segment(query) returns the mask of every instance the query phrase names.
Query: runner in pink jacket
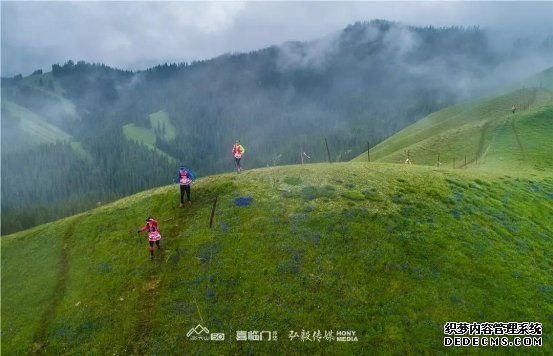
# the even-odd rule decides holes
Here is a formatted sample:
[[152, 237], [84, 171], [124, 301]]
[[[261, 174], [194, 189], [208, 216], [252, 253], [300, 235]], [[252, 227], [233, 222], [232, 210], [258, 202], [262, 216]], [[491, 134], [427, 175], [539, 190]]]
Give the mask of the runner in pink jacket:
[[146, 225], [138, 230], [137, 231], [138, 235], [139, 233], [144, 231], [148, 231], [149, 247], [151, 258], [152, 260], [154, 256], [154, 242], [160, 251], [161, 248], [160, 243], [161, 236], [158, 230], [158, 223], [153, 217], [149, 217], [146, 221]]

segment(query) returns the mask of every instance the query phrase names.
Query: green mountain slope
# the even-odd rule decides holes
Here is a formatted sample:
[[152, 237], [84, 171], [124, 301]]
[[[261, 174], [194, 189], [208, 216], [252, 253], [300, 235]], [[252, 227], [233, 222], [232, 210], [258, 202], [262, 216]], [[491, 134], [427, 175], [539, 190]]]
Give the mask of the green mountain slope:
[[65, 119], [66, 117], [69, 121], [81, 119], [74, 103], [67, 99], [64, 95], [65, 93], [62, 87], [60, 87], [59, 83], [55, 81], [51, 72], [47, 73], [33, 75], [23, 78], [23, 82], [34, 89], [40, 91], [41, 94], [51, 99], [51, 105], [55, 105], [61, 107], [58, 111], [63, 112]]
[[[532, 87], [547, 88], [553, 91], [553, 67], [534, 75], [526, 80], [521, 82], [517, 87]], [[512, 88], [515, 89], [517, 88]]]
[[[550, 143], [550, 138], [553, 131], [553, 92], [545, 88], [524, 88], [497, 97], [484, 99], [454, 106], [432, 114], [392, 136], [371, 149], [371, 160], [380, 162], [403, 163], [409, 154], [412, 163], [426, 165], [436, 165], [439, 157], [443, 166], [461, 168], [465, 163], [488, 168], [544, 169], [551, 166], [552, 147]], [[357, 157], [354, 161], [367, 161], [367, 152]], [[510, 110], [513, 103], [519, 106], [514, 115]]]
[[149, 115], [150, 124], [153, 130], [157, 132], [162, 138], [168, 142], [173, 141], [176, 137], [175, 127], [173, 125], [166, 111], [160, 109], [160, 111], [153, 113]]
[[486, 149], [486, 153], [481, 161], [482, 165], [496, 169], [514, 169], [521, 170], [530, 167], [539, 170], [550, 170], [553, 166], [553, 145], [551, 142], [551, 135], [553, 132], [553, 105], [551, 106], [545, 106], [527, 113], [523, 113], [519, 116], [514, 116], [509, 120], [507, 120], [493, 132], [490, 138], [490, 143]]
[[2, 100], [2, 107], [10, 115], [3, 120], [13, 120], [18, 128], [26, 134], [26, 144], [53, 143], [57, 141], [67, 141], [71, 139], [71, 136], [57, 127], [49, 123], [43, 118], [24, 107], [12, 102], [8, 100]]
[[[443, 324], [448, 321], [537, 321], [543, 323], [543, 347], [530, 350], [550, 355], [553, 306], [553, 238], [553, 176], [550, 172], [514, 172], [436, 169], [432, 167], [356, 162], [279, 167], [202, 178], [192, 188], [193, 205], [178, 210], [178, 187], [174, 185], [143, 192], [92, 211], [2, 238], [2, 353], [7, 355], [37, 351], [52, 354], [183, 354], [292, 354], [296, 353], [361, 354], [412, 354], [454, 351], [443, 347]], [[289, 340], [290, 331], [303, 331], [355, 330], [359, 341], [350, 343]], [[149, 214], [159, 218], [163, 250], [149, 262], [146, 238], [135, 233]], [[213, 332], [226, 332], [226, 343], [191, 341], [185, 334], [199, 323]], [[277, 330], [278, 342], [257, 342], [236, 341], [236, 330]], [[213, 199], [218, 196], [213, 228], [208, 227]], [[248, 206], [236, 206], [236, 197], [254, 197]]]
[[167, 142], [171, 142], [176, 138], [175, 129], [171, 122], [169, 117], [165, 111], [161, 110], [160, 111], [150, 114], [149, 117], [150, 128], [135, 125], [134, 123], [123, 125], [122, 129], [125, 136], [128, 140], [140, 143], [164, 157], [171, 163], [175, 163], [177, 160], [156, 146], [158, 139], [162, 139]]

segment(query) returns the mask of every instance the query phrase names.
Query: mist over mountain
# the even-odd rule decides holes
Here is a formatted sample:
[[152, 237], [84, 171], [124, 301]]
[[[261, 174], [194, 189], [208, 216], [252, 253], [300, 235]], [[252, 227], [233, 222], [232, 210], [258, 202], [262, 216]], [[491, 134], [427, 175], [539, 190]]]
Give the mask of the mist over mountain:
[[14, 231], [85, 209], [98, 203], [171, 181], [176, 163], [184, 162], [201, 175], [232, 170], [231, 146], [235, 139], [240, 139], [247, 151], [243, 161], [246, 168], [300, 162], [300, 151], [305, 151], [314, 163], [328, 160], [324, 140], [328, 142], [332, 161], [348, 160], [366, 150], [368, 140], [373, 145], [430, 113], [455, 103], [499, 90], [504, 86], [553, 65], [553, 41], [551, 37], [523, 39], [499, 47], [489, 33], [477, 27], [413, 27], [382, 20], [354, 23], [341, 31], [311, 42], [289, 42], [247, 53], [228, 54], [206, 61], [160, 65], [144, 71], [130, 72], [81, 61], [53, 65], [51, 72], [2, 79], [2, 197], [3, 233]]

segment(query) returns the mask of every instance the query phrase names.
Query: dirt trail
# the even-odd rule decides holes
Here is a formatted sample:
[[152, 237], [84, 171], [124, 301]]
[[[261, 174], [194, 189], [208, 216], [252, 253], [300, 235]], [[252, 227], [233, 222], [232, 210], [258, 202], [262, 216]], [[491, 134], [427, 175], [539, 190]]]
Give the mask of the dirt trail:
[[515, 118], [512, 118], [511, 122], [511, 126], [513, 130], [517, 143], [518, 146], [522, 154], [524, 160], [525, 156], [525, 153], [520, 139], [515, 125]]
[[137, 311], [139, 316], [134, 334], [129, 343], [126, 349], [127, 352], [132, 352], [132, 354], [148, 354], [150, 348], [154, 333], [152, 329], [151, 317], [155, 313], [156, 303], [159, 293], [159, 289], [158, 287], [161, 281], [158, 275], [154, 272], [142, 286], [142, 294], [138, 304], [141, 310]]
[[54, 288], [50, 303], [42, 314], [37, 331], [35, 333], [33, 340], [32, 353], [44, 354], [48, 345], [48, 331], [52, 321], [54, 320], [57, 307], [63, 299], [66, 289], [66, 285], [69, 269], [69, 257], [70, 241], [77, 225], [85, 216], [80, 216], [82, 217], [75, 218], [69, 225], [62, 237], [62, 248], [60, 260], [60, 265], [56, 284]]
[[484, 150], [484, 149], [486, 141], [486, 134], [487, 136], [489, 130], [492, 123], [491, 121], [487, 122], [482, 126], [480, 138], [478, 144], [477, 150], [474, 156], [467, 160], [465, 166], [464, 162], [458, 167], [455, 168], [463, 168], [468, 165], [473, 163], [484, 156], [488, 149]]

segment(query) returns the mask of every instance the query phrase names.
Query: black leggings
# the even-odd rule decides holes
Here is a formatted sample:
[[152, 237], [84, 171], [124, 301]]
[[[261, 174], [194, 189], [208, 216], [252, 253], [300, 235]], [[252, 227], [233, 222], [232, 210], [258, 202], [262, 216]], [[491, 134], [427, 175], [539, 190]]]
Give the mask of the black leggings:
[[157, 241], [149, 241], [150, 248], [151, 247], [155, 246], [154, 245], [154, 242], [155, 242], [155, 243], [159, 249], [160, 245], [160, 240], [157, 240]]
[[240, 168], [240, 162], [241, 158], [236, 158], [235, 156], [235, 162], [237, 167]]
[[184, 195], [186, 191], [187, 201], [190, 201], [190, 185], [180, 185], [180, 199], [181, 203], [184, 203]]

